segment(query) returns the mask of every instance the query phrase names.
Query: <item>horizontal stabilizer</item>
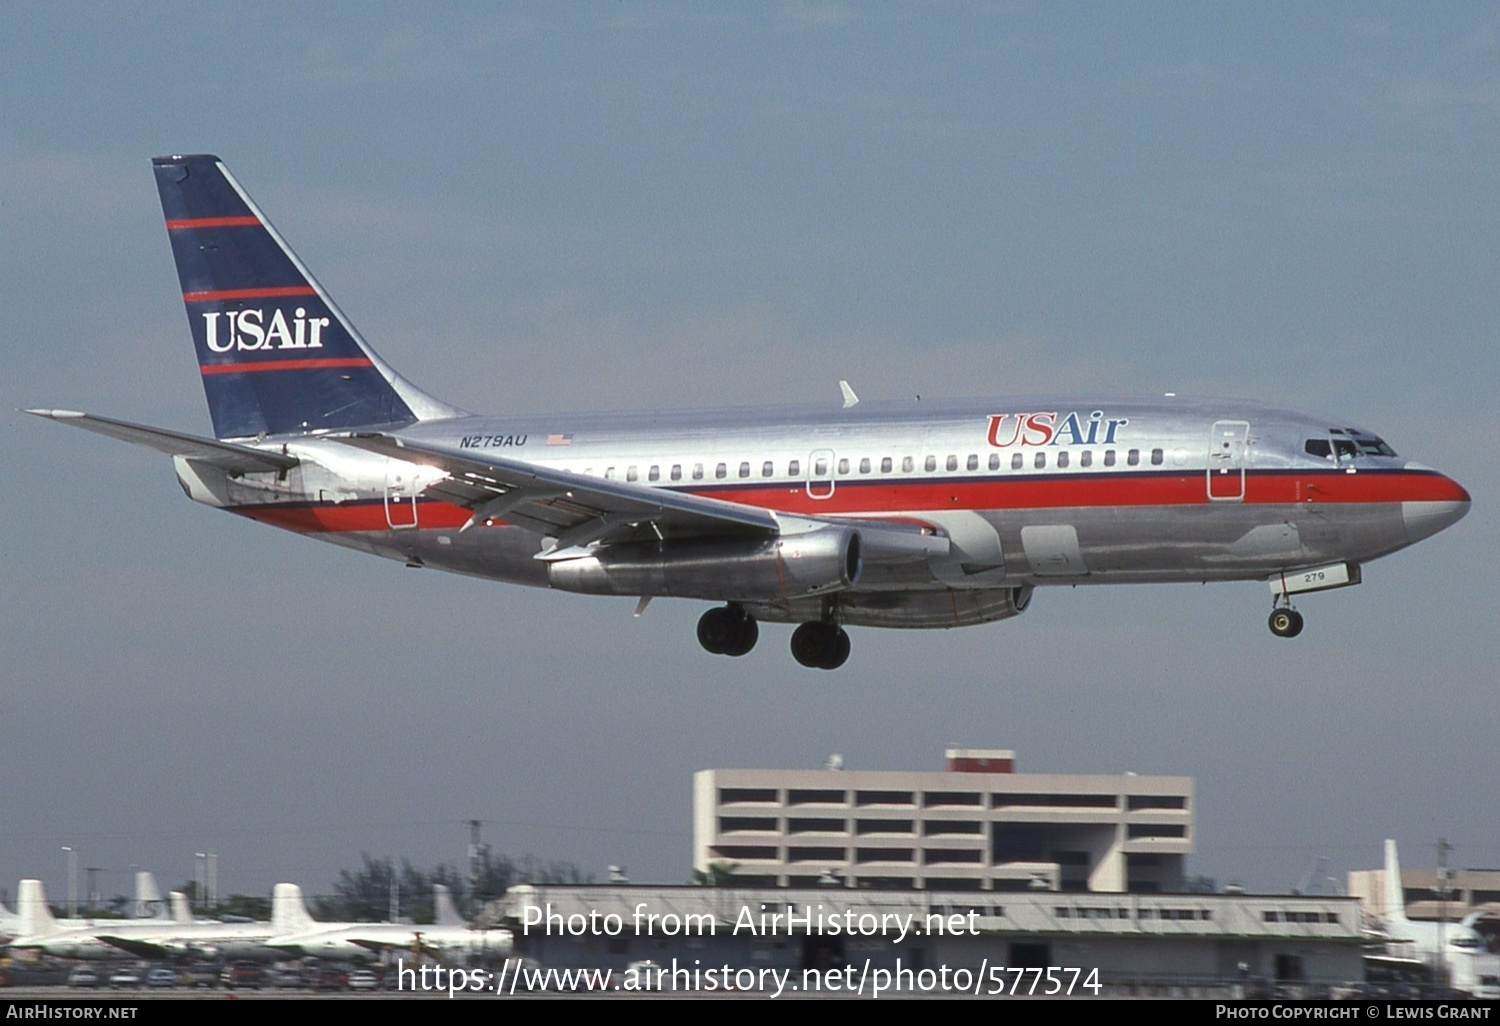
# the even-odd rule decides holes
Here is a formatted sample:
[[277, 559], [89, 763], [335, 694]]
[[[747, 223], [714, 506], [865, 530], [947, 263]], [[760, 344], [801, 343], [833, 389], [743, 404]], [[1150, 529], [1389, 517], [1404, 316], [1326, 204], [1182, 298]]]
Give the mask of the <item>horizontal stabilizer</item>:
[[287, 455], [73, 411], [30, 409], [23, 412], [45, 417], [135, 444], [142, 445], [172, 456], [179, 456], [215, 466], [230, 473], [243, 473], [287, 470], [298, 465], [297, 458]]

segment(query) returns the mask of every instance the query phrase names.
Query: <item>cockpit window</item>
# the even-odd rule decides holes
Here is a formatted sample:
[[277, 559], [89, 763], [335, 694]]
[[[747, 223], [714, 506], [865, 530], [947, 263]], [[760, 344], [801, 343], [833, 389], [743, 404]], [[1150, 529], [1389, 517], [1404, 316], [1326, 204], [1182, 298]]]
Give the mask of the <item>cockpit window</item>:
[[1363, 435], [1356, 438], [1335, 437], [1331, 439], [1317, 438], [1309, 439], [1305, 442], [1304, 449], [1308, 454], [1325, 459], [1336, 458], [1340, 460], [1352, 459], [1358, 456], [1378, 456], [1393, 457], [1397, 455], [1393, 449], [1382, 440], [1374, 436]]

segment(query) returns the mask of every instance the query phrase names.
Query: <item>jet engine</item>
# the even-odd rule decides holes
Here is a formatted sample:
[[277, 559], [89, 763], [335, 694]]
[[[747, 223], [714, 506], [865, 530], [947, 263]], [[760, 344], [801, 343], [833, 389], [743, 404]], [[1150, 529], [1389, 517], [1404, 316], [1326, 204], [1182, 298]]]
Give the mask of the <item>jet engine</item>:
[[670, 596], [721, 601], [763, 601], [810, 596], [847, 588], [856, 583], [862, 569], [860, 532], [847, 527], [826, 527], [771, 539], [681, 539], [657, 543], [609, 545], [577, 558], [555, 560], [549, 564], [549, 581], [554, 588], [589, 594], [639, 596]]

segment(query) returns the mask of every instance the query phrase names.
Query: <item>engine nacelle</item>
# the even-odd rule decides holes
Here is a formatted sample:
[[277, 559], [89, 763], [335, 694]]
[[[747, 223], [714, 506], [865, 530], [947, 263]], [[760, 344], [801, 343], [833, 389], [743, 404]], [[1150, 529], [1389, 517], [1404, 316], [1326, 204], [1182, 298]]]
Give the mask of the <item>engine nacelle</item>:
[[850, 587], [858, 580], [862, 566], [860, 533], [850, 528], [829, 527], [767, 540], [685, 540], [656, 543], [607, 546], [592, 554], [574, 559], [559, 559], [548, 566], [552, 587], [587, 594], [638, 596], [667, 596], [722, 601], [763, 601], [810, 596]]

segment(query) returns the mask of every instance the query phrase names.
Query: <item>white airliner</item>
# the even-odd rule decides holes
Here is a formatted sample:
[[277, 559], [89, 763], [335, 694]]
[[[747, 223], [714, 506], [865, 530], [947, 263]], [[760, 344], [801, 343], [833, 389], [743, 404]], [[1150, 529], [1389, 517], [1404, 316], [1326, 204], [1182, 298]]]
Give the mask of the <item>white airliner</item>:
[[1496, 957], [1487, 955], [1484, 939], [1472, 926], [1480, 913], [1475, 913], [1460, 922], [1413, 921], [1407, 918], [1396, 841], [1387, 838], [1384, 853], [1384, 955], [1374, 959], [1398, 965], [1432, 966], [1440, 961], [1446, 970], [1450, 987], [1477, 996], [1494, 998], [1500, 995], [1492, 992], [1494, 984], [1486, 984], [1481, 995], [1481, 975], [1493, 978], [1495, 970], [1491, 967], [1486, 974], [1480, 971], [1481, 965], [1493, 965]]
[[123, 952], [142, 958], [217, 958], [271, 961], [284, 957], [282, 952], [263, 943], [274, 936], [308, 929], [312, 923], [303, 906], [300, 888], [291, 883], [278, 883], [273, 890], [271, 921], [265, 922], [98, 920], [70, 928], [52, 917], [43, 885], [37, 880], [22, 880], [18, 900], [28, 921], [29, 932], [11, 943], [16, 950], [34, 950], [57, 957], [92, 960], [121, 958]]
[[506, 957], [513, 951], [513, 934], [507, 929], [474, 929], [458, 915], [446, 885], [434, 884], [435, 922], [429, 925], [390, 923], [316, 923], [304, 932], [272, 938], [267, 944], [291, 955], [339, 961], [360, 961], [370, 959], [385, 951], [418, 951], [448, 961], [472, 961]]
[[6, 922], [5, 929], [12, 939], [34, 939], [41, 936], [55, 936], [76, 931], [90, 930], [99, 925], [112, 928], [124, 923], [136, 925], [165, 923], [171, 921], [169, 911], [161, 899], [160, 891], [153, 874], [148, 871], [136, 871], [134, 896], [129, 919], [56, 918], [52, 915], [42, 882], [34, 879], [21, 879], [17, 892], [17, 913]]
[[63, 410], [31, 412], [165, 452], [190, 498], [269, 524], [422, 567], [587, 594], [653, 598], [668, 595], [720, 603], [699, 620], [698, 639], [707, 651], [739, 657], [755, 646], [759, 622], [792, 623], [792, 655], [805, 666], [835, 669], [850, 655], [846, 627], [947, 628], [1005, 619], [1026, 610], [1037, 587], [1105, 583], [1269, 581], [1272, 632], [1290, 638], [1303, 628], [1292, 595], [1360, 583], [1364, 564], [1441, 531], [1467, 513], [1471, 496], [1448, 476], [1402, 458], [1380, 437], [1345, 421], [1236, 400], [1068, 395], [943, 402], [861, 403], [846, 385], [844, 407], [479, 417], [435, 399], [401, 377], [369, 347], [216, 156], [158, 157], [153, 163], [216, 438], [210, 439]]

